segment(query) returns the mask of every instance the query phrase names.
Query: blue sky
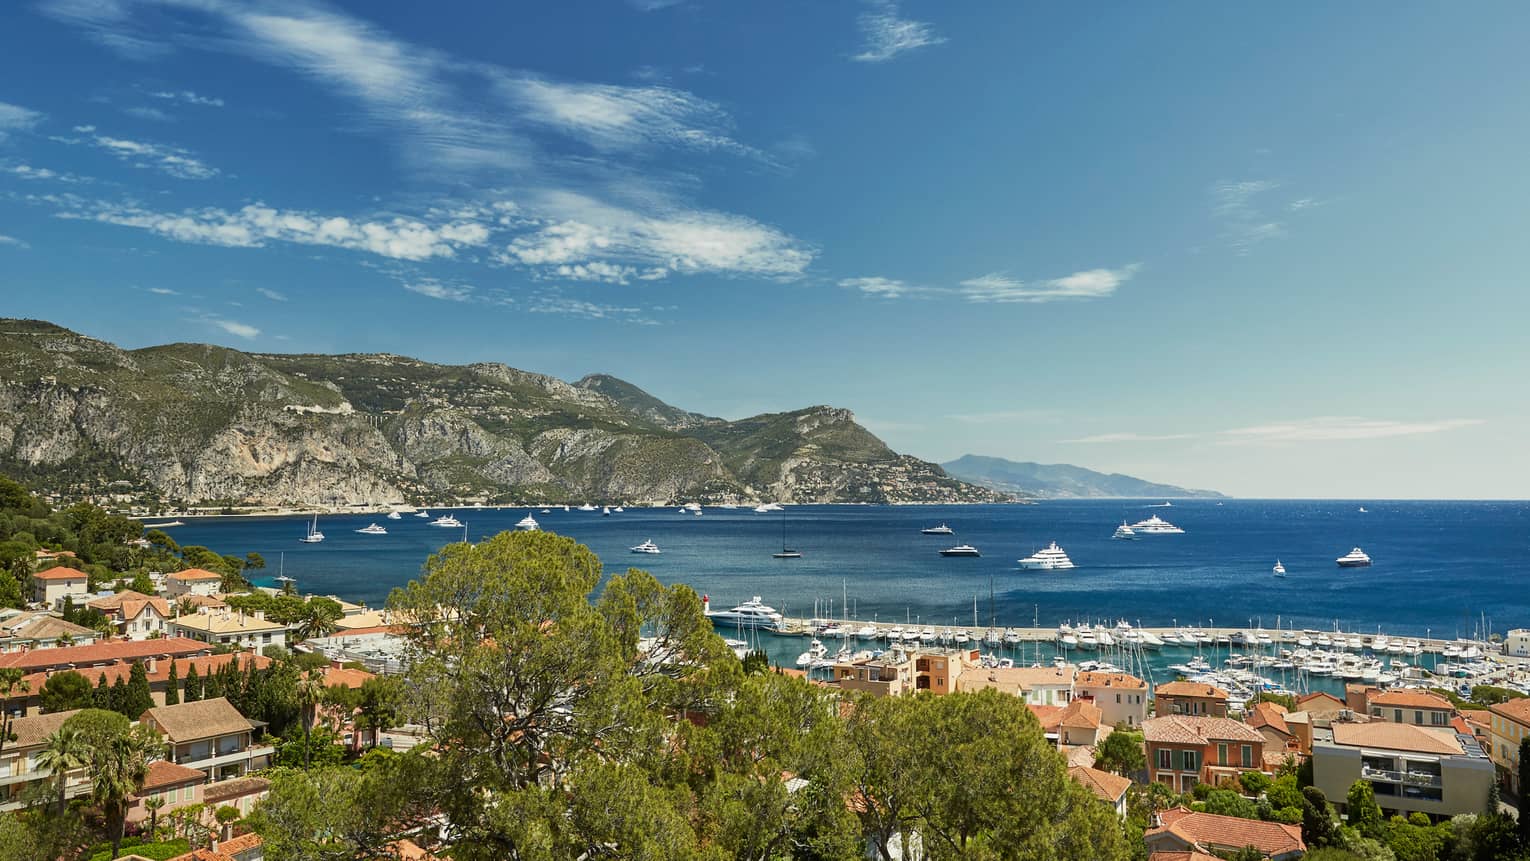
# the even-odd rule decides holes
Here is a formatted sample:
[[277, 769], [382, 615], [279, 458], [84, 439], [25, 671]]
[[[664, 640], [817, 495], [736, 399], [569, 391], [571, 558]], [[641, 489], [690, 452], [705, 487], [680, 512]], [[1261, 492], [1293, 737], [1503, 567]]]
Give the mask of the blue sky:
[[494, 360], [567, 378], [613, 372], [682, 407], [732, 417], [823, 402], [847, 407], [897, 449], [939, 461], [968, 452], [1082, 465], [1249, 496], [1523, 497], [1530, 478], [1526, 439], [1529, 303], [1522, 260], [1530, 173], [1524, 170], [1530, 66], [1516, 37], [1530, 22], [1523, 4], [1236, 8], [1210, 2], [1070, 8], [1066, 4], [599, 0], [551, 4], [334, 4], [224, 0], [44, 0], [0, 12], [0, 314], [45, 318], [131, 347], [187, 339], [258, 351], [391, 351], [443, 362]]

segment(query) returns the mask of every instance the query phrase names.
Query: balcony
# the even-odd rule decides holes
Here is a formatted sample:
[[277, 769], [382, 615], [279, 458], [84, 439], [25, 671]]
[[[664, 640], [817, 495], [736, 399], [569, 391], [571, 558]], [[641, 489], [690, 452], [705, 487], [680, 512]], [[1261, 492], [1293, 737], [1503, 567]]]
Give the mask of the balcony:
[[177, 764], [196, 769], [208, 771], [227, 765], [252, 761], [263, 757], [268, 759], [276, 753], [274, 747], [268, 746], [254, 746], [230, 753], [196, 759], [182, 758], [177, 760]]
[[1361, 776], [1368, 780], [1378, 780], [1404, 784], [1415, 787], [1439, 788], [1443, 785], [1441, 776], [1430, 772], [1414, 771], [1398, 771], [1374, 768], [1370, 766], [1362, 766]]

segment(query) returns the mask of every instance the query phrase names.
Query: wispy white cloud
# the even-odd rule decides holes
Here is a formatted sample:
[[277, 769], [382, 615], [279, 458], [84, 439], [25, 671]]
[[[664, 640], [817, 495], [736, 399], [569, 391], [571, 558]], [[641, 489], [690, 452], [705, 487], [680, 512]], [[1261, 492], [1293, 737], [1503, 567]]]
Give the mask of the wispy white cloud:
[[30, 248], [29, 243], [15, 237], [3, 234], [0, 234], [0, 247], [8, 247], [25, 249]]
[[94, 125], [75, 126], [74, 131], [85, 137], [53, 137], [58, 142], [73, 145], [85, 145], [99, 149], [136, 168], [153, 169], [179, 179], [206, 180], [218, 176], [221, 171], [204, 163], [190, 151], [180, 147], [115, 137], [99, 134]]
[[947, 419], [966, 424], [1001, 424], [1019, 422], [1055, 422], [1062, 414], [1060, 410], [1044, 408], [1020, 409], [1002, 410], [974, 413], [962, 413], [946, 415]]
[[1097, 299], [1113, 295], [1120, 285], [1131, 279], [1141, 269], [1141, 264], [1134, 263], [1117, 269], [1096, 269], [1080, 271], [1063, 277], [1033, 282], [1022, 281], [1003, 273], [992, 273], [961, 282], [961, 292], [970, 302], [985, 303], [1040, 303], [1056, 301]]
[[38, 7], [47, 15], [78, 28], [94, 41], [129, 59], [146, 60], [164, 55], [171, 50], [170, 45], [150, 28], [135, 26], [127, 3], [122, 0], [43, 0]]
[[28, 130], [34, 127], [43, 119], [44, 115], [40, 112], [17, 105], [5, 102], [0, 102], [0, 141], [4, 141], [10, 132]]
[[1298, 198], [1282, 204], [1269, 200], [1271, 194], [1280, 189], [1281, 185], [1273, 180], [1220, 181], [1212, 187], [1212, 212], [1223, 224], [1223, 237], [1239, 255], [1247, 255], [1261, 244], [1286, 237], [1289, 233], [1287, 224], [1278, 214], [1282, 212], [1294, 214], [1322, 205], [1322, 201], [1309, 197]]
[[430, 298], [451, 301], [464, 302], [474, 298], [473, 287], [447, 284], [432, 278], [422, 278], [416, 280], [403, 283], [404, 289]]
[[1445, 432], [1484, 424], [1484, 420], [1471, 418], [1454, 418], [1419, 420], [1370, 419], [1361, 417], [1328, 416], [1205, 432], [1155, 433], [1124, 432], [1100, 434], [1061, 441], [1068, 443], [1110, 443], [1200, 439], [1219, 445], [1276, 445], [1294, 443], [1370, 440]]
[[288, 297], [284, 294], [274, 289], [263, 287], [256, 287], [255, 292], [269, 300], [280, 302], [288, 302]]
[[249, 340], [257, 338], [261, 333], [260, 329], [252, 325], [229, 319], [209, 316], [202, 318], [204, 322], [232, 335]]
[[861, 62], [885, 62], [903, 53], [923, 47], [942, 43], [947, 40], [936, 33], [930, 24], [900, 17], [896, 3], [891, 0], [868, 0], [870, 8], [859, 16], [858, 22], [863, 38], [862, 50], [852, 58]]
[[179, 295], [178, 291], [169, 288], [159, 287], [149, 287], [151, 288], [146, 288], [148, 292], [158, 295], [170, 296]]
[[609, 320], [647, 325], [657, 325], [657, 321], [650, 318], [644, 308], [599, 303], [553, 295], [532, 297], [525, 305], [525, 310], [530, 313], [559, 315], [595, 320]]
[[914, 295], [927, 289], [911, 285], [903, 281], [879, 276], [845, 278], [838, 281], [838, 286], [847, 289], [856, 290], [867, 295], [891, 299], [901, 298]]
[[189, 90], [181, 90], [179, 91], [155, 91], [147, 94], [151, 97], [183, 104], [207, 107], [225, 107], [225, 102], [221, 98], [205, 96]]
[[255, 203], [233, 212], [212, 208], [167, 214], [130, 206], [99, 204], [91, 208], [68, 210], [57, 213], [60, 217], [82, 219], [147, 230], [172, 239], [194, 243], [246, 248], [261, 247], [272, 241], [334, 247], [367, 252], [388, 258], [413, 261], [455, 256], [459, 249], [483, 245], [490, 235], [486, 226], [465, 220], [432, 224], [400, 217], [364, 220], [292, 210], [281, 210]]
[[629, 5], [641, 11], [655, 11], [679, 5], [686, 0], [628, 0]]
[[137, 118], [159, 122], [175, 122], [174, 117], [157, 108], [146, 106], [123, 107], [123, 113]]
[[42, 181], [54, 181], [64, 183], [87, 183], [93, 181], [88, 177], [84, 177], [70, 173], [57, 171], [47, 168], [34, 166], [23, 163], [0, 163], [0, 172], [25, 180]]

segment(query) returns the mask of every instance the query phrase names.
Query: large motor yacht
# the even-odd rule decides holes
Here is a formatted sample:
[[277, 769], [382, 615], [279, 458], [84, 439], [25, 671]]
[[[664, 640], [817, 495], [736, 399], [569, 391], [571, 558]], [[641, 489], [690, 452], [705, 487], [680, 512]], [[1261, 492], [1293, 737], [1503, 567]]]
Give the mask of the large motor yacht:
[[921, 530], [921, 534], [930, 535], [952, 535], [956, 531], [944, 523], [942, 523], [938, 526], [925, 528]]
[[1372, 560], [1360, 547], [1355, 547], [1347, 554], [1336, 559], [1337, 566], [1345, 568], [1356, 567], [1364, 567], [1372, 565]]
[[372, 523], [365, 527], [356, 530], [354, 531], [361, 534], [376, 535], [386, 535], [388, 530], [384, 527], [375, 523]]
[[1074, 564], [1060, 546], [1054, 541], [1047, 547], [1037, 551], [1030, 556], [1019, 560], [1019, 564], [1022, 569], [1033, 570], [1045, 570], [1068, 569], [1075, 568]]
[[1121, 525], [1117, 527], [1111, 539], [1120, 540], [1134, 540], [1138, 537], [1136, 531], [1130, 526], [1123, 521]]
[[954, 557], [980, 557], [979, 551], [972, 545], [963, 544], [959, 545], [939, 551], [941, 556]]
[[1149, 518], [1138, 522], [1131, 525], [1131, 529], [1136, 533], [1142, 535], [1184, 534], [1184, 530], [1162, 519], [1155, 514]]
[[527, 515], [515, 524], [515, 529], [523, 531], [537, 531], [539, 528], [539, 524], [529, 511]]
[[645, 540], [643, 543], [629, 548], [630, 552], [643, 554], [656, 555], [661, 553], [660, 548], [650, 540]]
[[440, 516], [431, 522], [432, 526], [455, 528], [461, 527], [463, 524], [453, 516], [448, 514]]
[[729, 610], [723, 611], [711, 611], [709, 597], [704, 595], [703, 600], [704, 613], [717, 627], [719, 623], [750, 628], [763, 628], [775, 630], [780, 629], [783, 618], [781, 614], [773, 608], [763, 604], [759, 596], [755, 596]]

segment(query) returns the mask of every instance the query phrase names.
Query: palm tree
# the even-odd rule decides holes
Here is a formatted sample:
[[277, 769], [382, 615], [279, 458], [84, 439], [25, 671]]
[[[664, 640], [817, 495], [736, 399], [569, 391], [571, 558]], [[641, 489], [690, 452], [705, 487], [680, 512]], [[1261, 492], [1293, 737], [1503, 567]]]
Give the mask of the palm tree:
[[149, 833], [152, 836], [157, 834], [157, 814], [159, 810], [163, 808], [166, 802], [163, 796], [158, 795], [148, 797], [144, 801], [144, 806], [150, 815], [150, 826]]
[[337, 628], [336, 622], [339, 617], [334, 603], [326, 600], [310, 600], [304, 607], [303, 615], [299, 618], [296, 632], [300, 641], [316, 637], [323, 637], [333, 633]]
[[151, 760], [159, 751], [161, 743], [157, 735], [147, 727], [137, 726], [125, 734], [113, 738], [94, 751], [91, 764], [93, 769], [92, 802], [101, 808], [111, 840], [112, 858], [118, 857], [128, 808], [133, 798], [141, 789], [146, 778]]
[[311, 729], [317, 716], [317, 708], [327, 692], [324, 682], [324, 673], [320, 668], [311, 669], [298, 680], [296, 693], [301, 706], [305, 739], [304, 750], [304, 767], [306, 771], [310, 764]]
[[57, 783], [58, 795], [58, 812], [62, 815], [66, 806], [66, 795], [69, 773], [82, 767], [90, 762], [93, 750], [79, 730], [73, 727], [63, 726], [46, 738], [45, 747], [37, 755], [37, 767], [48, 771]]

